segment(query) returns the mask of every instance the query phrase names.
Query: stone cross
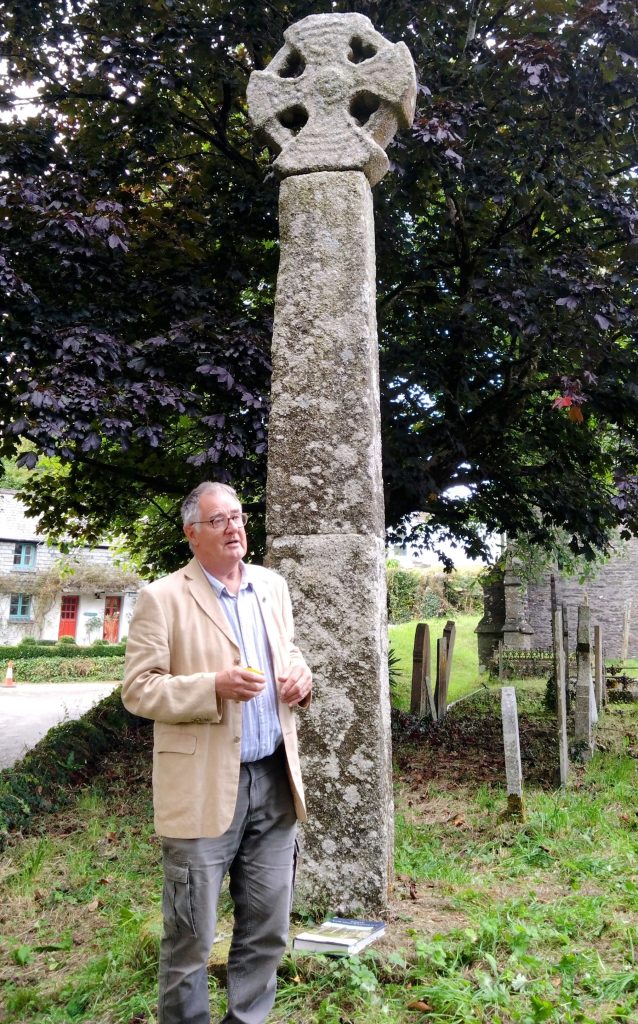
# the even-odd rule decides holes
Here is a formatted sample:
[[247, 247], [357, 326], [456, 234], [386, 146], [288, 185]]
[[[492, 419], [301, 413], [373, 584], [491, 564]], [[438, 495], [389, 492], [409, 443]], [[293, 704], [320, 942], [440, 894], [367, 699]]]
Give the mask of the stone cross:
[[374, 229], [371, 190], [389, 167], [384, 150], [397, 129], [412, 124], [417, 90], [414, 67], [407, 46], [386, 41], [362, 14], [326, 14], [307, 17], [284, 32], [285, 44], [265, 70], [252, 73], [248, 89], [249, 111], [257, 129], [277, 155], [273, 165], [280, 178], [280, 255], [272, 351], [272, 404], [269, 431], [267, 499], [268, 562], [287, 576], [294, 604], [298, 640], [315, 674], [315, 694], [309, 711], [299, 714], [300, 738], [310, 808], [299, 885], [300, 899], [343, 912], [380, 909], [386, 904], [392, 869], [393, 826], [385, 580], [384, 514], [381, 463]]

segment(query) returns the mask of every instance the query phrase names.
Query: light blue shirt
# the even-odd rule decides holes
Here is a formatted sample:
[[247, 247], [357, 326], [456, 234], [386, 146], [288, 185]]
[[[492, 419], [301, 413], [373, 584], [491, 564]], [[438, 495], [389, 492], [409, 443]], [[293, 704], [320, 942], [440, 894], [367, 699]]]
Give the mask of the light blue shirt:
[[251, 762], [271, 755], [283, 740], [278, 714], [278, 700], [271, 653], [259, 602], [242, 563], [240, 588], [236, 596], [231, 594], [223, 583], [202, 568], [221, 604], [240, 650], [242, 665], [262, 669], [267, 685], [259, 695], [242, 703], [242, 731], [240, 755], [241, 762]]

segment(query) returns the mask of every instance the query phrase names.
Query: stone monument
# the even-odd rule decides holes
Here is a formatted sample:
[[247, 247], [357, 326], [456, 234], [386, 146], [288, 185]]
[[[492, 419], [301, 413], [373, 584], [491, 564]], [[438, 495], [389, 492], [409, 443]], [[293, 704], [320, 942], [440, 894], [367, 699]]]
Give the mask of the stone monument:
[[525, 815], [523, 800], [523, 782], [517, 706], [516, 691], [514, 687], [502, 687], [501, 692], [501, 706], [508, 803], [506, 817], [523, 819]]
[[310, 15], [284, 32], [285, 44], [264, 71], [253, 72], [248, 89], [249, 110], [256, 128], [277, 153], [273, 166], [280, 177], [280, 263], [276, 293], [267, 495], [268, 562], [286, 575], [293, 596], [298, 639], [315, 675], [315, 694], [311, 708], [299, 717], [310, 821], [304, 832], [304, 852], [298, 889], [303, 900], [343, 912], [384, 907], [391, 875], [393, 836], [390, 718], [388, 686], [383, 493], [382, 489], [373, 211], [371, 189], [390, 167], [384, 150], [398, 129], [412, 125], [417, 85], [412, 57], [404, 43], [392, 44], [375, 31], [368, 18], [357, 14]]

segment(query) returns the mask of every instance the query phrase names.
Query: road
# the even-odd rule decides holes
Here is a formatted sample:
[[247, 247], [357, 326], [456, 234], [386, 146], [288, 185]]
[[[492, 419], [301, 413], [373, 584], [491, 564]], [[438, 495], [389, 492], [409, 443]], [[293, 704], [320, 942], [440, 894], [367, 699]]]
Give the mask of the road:
[[50, 728], [64, 720], [77, 718], [109, 694], [119, 684], [112, 682], [40, 684], [19, 683], [11, 689], [0, 686], [0, 769], [8, 767], [17, 761], [48, 732]]

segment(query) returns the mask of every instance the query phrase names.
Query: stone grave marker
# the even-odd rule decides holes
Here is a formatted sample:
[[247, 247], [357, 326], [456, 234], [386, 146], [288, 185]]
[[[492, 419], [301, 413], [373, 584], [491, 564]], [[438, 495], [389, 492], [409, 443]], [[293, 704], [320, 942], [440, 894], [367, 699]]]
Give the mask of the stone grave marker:
[[451, 673], [452, 662], [455, 644], [456, 632], [456, 625], [452, 620], [448, 620], [444, 629], [443, 634], [447, 639], [446, 664], [446, 702], [448, 695]]
[[620, 660], [624, 663], [628, 659], [632, 606], [632, 599], [630, 597], [625, 601], [623, 617], [623, 626], [621, 652], [621, 656]]
[[456, 627], [454, 621], [448, 620], [444, 628], [442, 637], [437, 642], [437, 664], [436, 683], [434, 697], [434, 703], [436, 708], [437, 720], [441, 720], [446, 716], [448, 705], [448, 695], [456, 631]]
[[568, 614], [567, 605], [563, 603], [561, 607], [562, 615], [562, 635], [565, 664], [565, 683], [566, 705], [568, 713], [570, 708], [570, 678], [569, 674], [570, 670], [569, 651], [569, 635]]
[[411, 126], [415, 108], [416, 75], [406, 44], [389, 42], [360, 14], [319, 14], [304, 18], [284, 32], [285, 43], [265, 70], [252, 72], [248, 89], [249, 110], [257, 130], [277, 154], [273, 166], [280, 179], [280, 255], [272, 351], [272, 403], [269, 427], [267, 506], [268, 562], [288, 579], [295, 608], [297, 638], [316, 676], [311, 709], [299, 715], [300, 741], [310, 809], [298, 888], [302, 899], [346, 913], [384, 907], [392, 874], [393, 832], [390, 713], [388, 685], [383, 490], [382, 484], [373, 206], [371, 189], [390, 168], [385, 149], [398, 129]]
[[604, 680], [604, 664], [602, 638], [602, 633], [600, 625], [594, 625], [594, 689], [596, 705], [600, 712], [606, 700]]
[[556, 608], [553, 614], [553, 634], [555, 638], [554, 649], [554, 674], [556, 682], [556, 703], [559, 747], [560, 781], [563, 788], [567, 783], [569, 772], [569, 750], [567, 734], [566, 672], [565, 652], [562, 643], [562, 609]]
[[411, 697], [411, 713], [421, 718], [429, 716], [436, 722], [436, 710], [431, 682], [431, 661], [430, 630], [428, 625], [424, 623], [418, 623], [416, 629], [413, 650], [413, 659]]
[[501, 687], [501, 707], [505, 762], [508, 802], [507, 817], [524, 818], [522, 768], [517, 708], [516, 692], [514, 687]]
[[447, 710], [447, 684], [448, 676], [447, 672], [448, 650], [448, 638], [444, 632], [442, 637], [437, 640], [437, 665], [436, 682], [434, 698], [437, 716], [437, 721], [441, 721], [446, 716]]
[[584, 760], [590, 759], [593, 752], [593, 733], [595, 702], [593, 698], [593, 685], [591, 669], [590, 634], [590, 608], [586, 605], [580, 605], [578, 609], [577, 638], [577, 676], [575, 706], [575, 723], [574, 736], [577, 745], [582, 748], [582, 756]]

